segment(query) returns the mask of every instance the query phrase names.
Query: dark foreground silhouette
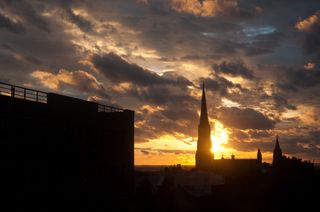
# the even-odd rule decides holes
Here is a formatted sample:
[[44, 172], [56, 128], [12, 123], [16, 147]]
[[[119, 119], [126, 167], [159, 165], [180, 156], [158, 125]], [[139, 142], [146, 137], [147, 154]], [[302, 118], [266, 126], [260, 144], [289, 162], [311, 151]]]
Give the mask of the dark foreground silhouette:
[[11, 208], [20, 211], [59, 211], [63, 210], [76, 211], [104, 211], [116, 206], [120, 210], [129, 210], [134, 190], [133, 185], [134, 166], [133, 162], [134, 122], [134, 112], [68, 97], [52, 93], [46, 93], [6, 84], [0, 83], [0, 167], [1, 171], [0, 178], [0, 211], [6, 211]]
[[[247, 211], [315, 211], [319, 197], [320, 181], [320, 173], [318, 169], [314, 169], [310, 163], [305, 163], [295, 158], [291, 159], [287, 159], [279, 167], [275, 168], [265, 164], [261, 171], [257, 172], [250, 172], [238, 174], [233, 173], [232, 175], [221, 173], [218, 174], [223, 176], [224, 182], [216, 185], [207, 185], [211, 187], [210, 193], [202, 195], [198, 195], [194, 188], [190, 187], [187, 182], [181, 180], [181, 175], [197, 175], [198, 180], [204, 180], [199, 175], [206, 175], [206, 172], [201, 172], [198, 175], [196, 170], [187, 171], [174, 169], [156, 173], [140, 172], [135, 173], [138, 180], [136, 190], [136, 211]], [[153, 183], [152, 179], [157, 176], [161, 176], [159, 183]], [[198, 183], [194, 183], [196, 188]]]

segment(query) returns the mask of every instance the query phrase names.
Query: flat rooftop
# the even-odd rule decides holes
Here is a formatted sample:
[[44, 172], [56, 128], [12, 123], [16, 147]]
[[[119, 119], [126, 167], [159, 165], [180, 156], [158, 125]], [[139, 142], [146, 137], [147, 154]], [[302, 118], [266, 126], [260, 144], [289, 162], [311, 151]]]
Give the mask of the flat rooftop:
[[14, 85], [2, 82], [0, 82], [0, 95], [5, 96], [12, 97], [12, 98], [44, 104], [56, 103], [58, 102], [63, 105], [71, 105], [75, 107], [79, 106], [85, 108], [84, 106], [90, 107], [90, 110], [95, 110], [95, 112], [124, 112], [125, 110], [121, 108], [115, 107], [94, 102], [84, 100], [76, 98], [58, 94], [54, 93], [50, 93], [33, 89], [28, 88]]

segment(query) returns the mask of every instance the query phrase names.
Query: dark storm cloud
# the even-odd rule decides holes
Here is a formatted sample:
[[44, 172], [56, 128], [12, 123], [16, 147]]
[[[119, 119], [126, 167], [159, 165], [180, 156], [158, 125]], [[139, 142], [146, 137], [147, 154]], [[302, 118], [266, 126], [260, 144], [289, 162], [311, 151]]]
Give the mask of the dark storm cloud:
[[272, 96], [274, 100], [275, 104], [275, 107], [280, 108], [278, 109], [284, 108], [292, 110], [296, 110], [297, 109], [295, 105], [289, 104], [288, 100], [282, 96], [278, 94], [273, 94]]
[[178, 107], [176, 108], [171, 108], [167, 110], [162, 111], [161, 114], [167, 118], [169, 119], [178, 121], [183, 120], [190, 120], [196, 122], [198, 119], [199, 118], [197, 113], [195, 109], [196, 108], [182, 107]]
[[39, 58], [32, 55], [24, 55], [23, 58], [27, 61], [36, 65], [41, 65], [42, 63], [41, 59], [39, 59]]
[[254, 79], [254, 76], [252, 70], [247, 67], [243, 62], [239, 61], [232, 61], [230, 62], [224, 61], [219, 64], [212, 64], [212, 66], [213, 70], [217, 73], [223, 73], [228, 74], [232, 76], [240, 76], [244, 78], [250, 79]]
[[20, 58], [21, 61], [26, 62], [37, 65], [41, 65], [42, 63], [41, 59], [32, 55], [27, 53], [23, 54], [22, 54], [9, 45], [7, 44], [2, 44], [3, 49], [2, 52], [4, 52], [9, 55], [11, 55], [14, 59], [14, 55], [16, 55], [16, 57]]
[[[158, 138], [159, 135], [161, 135], [161, 132], [156, 132], [153, 127], [154, 126], [148, 125], [150, 124], [146, 124], [142, 127], [135, 127], [135, 143], [139, 143], [150, 142], [148, 141], [154, 139]], [[137, 121], [140, 119], [136, 118], [135, 117], [135, 121]]]
[[18, 22], [14, 22], [8, 18], [4, 16], [0, 13], [0, 29], [3, 28], [9, 30], [10, 32], [17, 33], [21, 33], [25, 31], [25, 29], [22, 24], [23, 23]]
[[305, 36], [303, 40], [303, 45], [305, 52], [309, 54], [313, 54], [314, 53], [319, 55], [317, 56], [320, 56], [319, 52], [320, 48], [320, 40], [319, 36], [320, 30], [320, 11], [317, 11], [316, 13], [310, 16], [303, 20], [298, 21], [297, 25], [296, 23], [296, 28], [299, 30], [304, 32]]
[[43, 17], [39, 15], [38, 11], [27, 1], [23, 0], [3, 0], [1, 1], [0, 2], [0, 6], [1, 6], [5, 9], [22, 18], [24, 22], [33, 26], [38, 27], [37, 28], [46, 32], [50, 32], [49, 28], [48, 23]]
[[304, 42], [303, 46], [305, 51], [310, 54], [314, 53], [318, 53], [320, 48], [320, 40], [319, 36], [320, 32], [320, 24], [318, 25], [313, 27], [313, 29], [307, 34], [305, 39]]
[[226, 126], [231, 128], [242, 129], [270, 129], [274, 128], [275, 122], [263, 114], [257, 111], [250, 108], [241, 109], [239, 108], [233, 107], [227, 108], [223, 107], [225, 108], [220, 108], [218, 114], [218, 119]]
[[273, 141], [272, 143], [270, 138], [270, 141], [267, 142], [259, 142], [261, 141], [253, 142], [247, 142], [239, 140], [230, 140], [230, 142], [229, 142], [231, 146], [239, 151], [245, 151], [243, 152], [250, 151], [257, 151], [259, 148], [262, 152], [262, 158], [264, 152], [272, 152], [274, 148], [275, 143]]
[[317, 143], [320, 144], [320, 130], [318, 131], [312, 131], [311, 130], [310, 135], [312, 139], [313, 140]]
[[137, 121], [144, 121], [145, 123], [141, 129], [137, 129], [137, 133], [138, 137], [149, 138], [156, 138], [161, 135], [166, 135], [170, 134], [173, 135], [176, 133], [182, 133], [188, 136], [196, 136], [196, 128], [199, 118], [197, 112], [198, 107], [201, 101], [190, 97], [185, 91], [180, 91], [179, 94], [175, 94], [172, 88], [170, 89], [165, 89], [157, 87], [149, 87], [147, 91], [149, 93], [139, 94], [137, 96], [130, 94], [126, 94], [130, 96], [138, 99], [146, 104], [149, 104], [163, 107], [160, 110], [153, 113], [149, 113], [149, 111], [145, 110], [139, 111], [136, 117]]
[[[148, 131], [148, 127], [151, 127], [151, 132], [146, 132], [152, 135], [156, 134], [160, 135], [173, 134], [177, 132], [182, 133], [186, 135], [196, 136], [196, 126], [198, 122], [198, 118], [197, 110], [201, 101], [189, 95], [187, 88], [183, 88], [161, 85], [163, 86], [151, 86], [144, 88], [144, 92], [136, 93], [134, 94], [130, 93], [126, 94], [135, 98], [147, 104], [161, 107], [161, 109], [151, 114], [148, 110], [140, 110], [137, 116], [137, 120], [142, 120], [146, 122], [145, 126], [149, 126], [147, 127], [143, 127], [143, 131]], [[157, 129], [156, 133], [154, 129]]]
[[192, 82], [185, 77], [180, 74], [176, 73], [178, 72], [172, 71], [167, 72], [163, 73], [162, 77], [169, 81], [169, 82], [174, 84], [175, 85], [182, 86], [180, 87], [192, 86], [194, 85], [193, 82]]
[[320, 84], [320, 69], [312, 70], [307, 70], [303, 68], [291, 67], [282, 67], [284, 73], [282, 77], [283, 77], [279, 83], [279, 87], [287, 91], [297, 91], [299, 87], [301, 88], [308, 87], [312, 87]]
[[[136, 122], [143, 121], [144, 125], [141, 127], [136, 128], [136, 132], [135, 133], [137, 141], [135, 142], [145, 142], [149, 139], [155, 139], [159, 137], [159, 136], [174, 135], [177, 133], [183, 134], [186, 136], [196, 136], [197, 132], [196, 129], [198, 121], [198, 117], [195, 112], [187, 109], [185, 110], [182, 109], [179, 111], [179, 109], [175, 109], [174, 105], [169, 105], [165, 110], [154, 112], [156, 113], [149, 114], [146, 112], [138, 112], [136, 116]], [[174, 112], [183, 112], [181, 111], [192, 113], [185, 117], [179, 115], [175, 115]]]
[[79, 15], [77, 15], [69, 8], [65, 8], [62, 13], [64, 17], [79, 27], [82, 31], [87, 32], [92, 32], [93, 30], [93, 26], [91, 22], [83, 17]]
[[[143, 68], [134, 63], [130, 63], [125, 60], [119, 56], [113, 53], [109, 53], [101, 56], [99, 55], [94, 55], [91, 60], [95, 68], [97, 69], [109, 79], [115, 82], [127, 82], [132, 83], [139, 86], [149, 86], [146, 91], [142, 89], [140, 94], [144, 94], [148, 96], [148, 88], [151, 92], [158, 93], [160, 97], [162, 92], [164, 94], [171, 93], [169, 86], [179, 86], [185, 87], [189, 85], [193, 85], [193, 83], [184, 77], [173, 72], [165, 73], [161, 76], [149, 70]], [[158, 85], [160, 87], [154, 87]]]
[[249, 134], [251, 137], [251, 138], [258, 139], [265, 138], [269, 137], [273, 135], [271, 132], [263, 130], [251, 130], [250, 129]]
[[155, 84], [161, 84], [167, 81], [156, 74], [147, 70], [146, 70], [135, 64], [131, 64], [126, 61], [119, 56], [113, 53], [110, 53], [105, 55], [99, 56], [101, 55], [94, 55], [92, 58], [92, 62], [96, 68], [104, 74], [108, 78], [115, 82], [129, 82], [136, 83], [143, 86]]
[[205, 82], [205, 86], [208, 90], [209, 91], [213, 92], [214, 94], [218, 93], [222, 96], [229, 96], [228, 89], [234, 89], [239, 91], [240, 94], [240, 92], [244, 92], [247, 90], [243, 88], [242, 87], [240, 84], [231, 82], [223, 77], [213, 74], [214, 78], [209, 77], [207, 78], [202, 78], [201, 77], [200, 82]]
[[184, 106], [188, 106], [190, 103], [194, 103], [195, 101], [194, 97], [190, 96], [186, 87], [176, 87], [178, 86], [163, 84], [165, 85], [154, 85], [145, 87], [141, 87], [133, 86], [126, 94], [130, 96], [138, 99], [147, 103], [150, 103], [158, 105], [177, 104], [188, 104]]
[[239, 49], [243, 52], [245, 56], [249, 56], [249, 57], [253, 56], [257, 56], [261, 55], [270, 54], [274, 52], [276, 48], [280, 46], [281, 45], [281, 41], [286, 37], [284, 33], [274, 32], [269, 32], [271, 33], [258, 35], [252, 38], [248, 38], [248, 39], [244, 45], [243, 43]]
[[203, 56], [197, 55], [187, 55], [180, 58], [182, 60], [202, 60], [215, 59], [219, 59], [222, 57], [217, 54], [216, 55], [212, 54], [210, 55], [201, 55]]
[[249, 138], [248, 134], [245, 132], [240, 130], [236, 130], [236, 129], [232, 131], [231, 135], [233, 138], [237, 138], [239, 140], [248, 140]]

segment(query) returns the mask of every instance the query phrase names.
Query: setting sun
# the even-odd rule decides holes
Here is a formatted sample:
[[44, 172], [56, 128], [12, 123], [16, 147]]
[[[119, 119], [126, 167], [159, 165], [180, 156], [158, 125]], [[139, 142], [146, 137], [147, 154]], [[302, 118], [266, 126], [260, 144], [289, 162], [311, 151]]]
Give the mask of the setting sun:
[[223, 155], [224, 152], [225, 154], [227, 150], [228, 149], [223, 146], [228, 143], [229, 136], [228, 134], [228, 130], [225, 128], [224, 127], [222, 123], [216, 120], [214, 122], [214, 129], [211, 134], [212, 146], [211, 152], [215, 153], [216, 155], [219, 154]]

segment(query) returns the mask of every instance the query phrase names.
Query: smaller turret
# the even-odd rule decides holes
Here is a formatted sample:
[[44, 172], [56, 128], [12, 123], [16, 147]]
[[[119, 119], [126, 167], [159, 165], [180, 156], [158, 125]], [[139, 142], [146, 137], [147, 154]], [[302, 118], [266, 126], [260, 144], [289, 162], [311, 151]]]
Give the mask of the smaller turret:
[[257, 154], [257, 158], [258, 164], [262, 164], [262, 155], [260, 149], [258, 149]]

